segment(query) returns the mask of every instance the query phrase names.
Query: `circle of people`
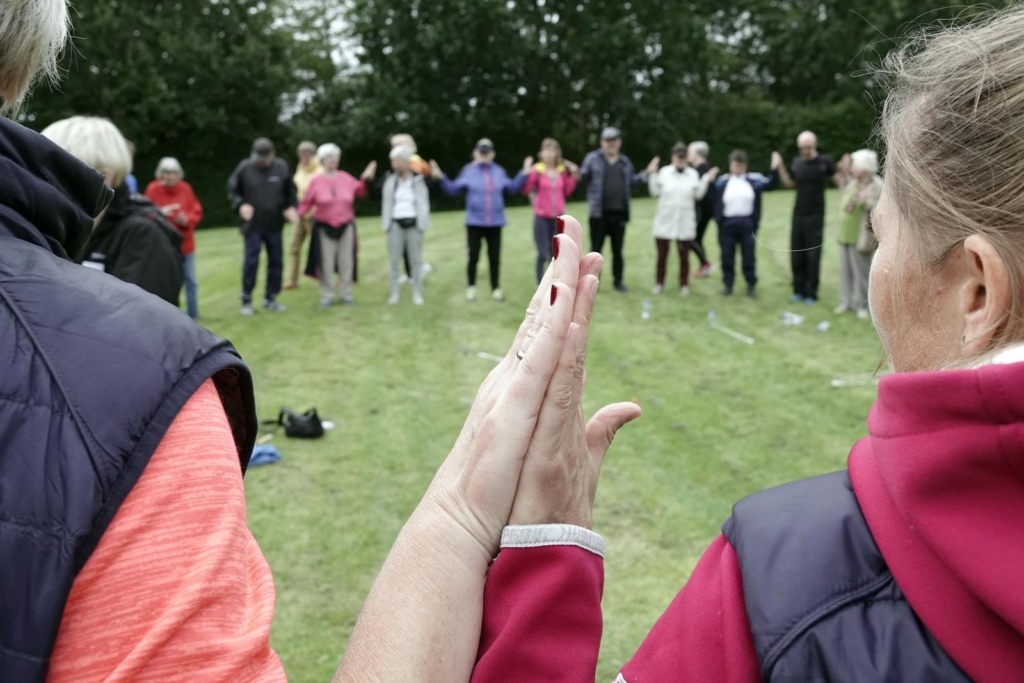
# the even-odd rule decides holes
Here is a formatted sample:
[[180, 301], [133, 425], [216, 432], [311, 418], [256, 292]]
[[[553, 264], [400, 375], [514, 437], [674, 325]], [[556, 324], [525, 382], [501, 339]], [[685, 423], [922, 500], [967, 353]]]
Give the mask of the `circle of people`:
[[[633, 186], [646, 184], [657, 203], [652, 229], [657, 252], [654, 295], [665, 293], [669, 254], [674, 242], [680, 259], [678, 292], [689, 295], [690, 252], [700, 261], [694, 276], [707, 278], [714, 269], [703, 242], [712, 217], [718, 226], [724, 296], [732, 296], [736, 278], [736, 250], [740, 250], [747, 297], [757, 298], [756, 237], [760, 225], [762, 193], [781, 187], [796, 188], [791, 237], [792, 302], [817, 303], [825, 219], [825, 191], [832, 181], [841, 188], [839, 229], [840, 295], [836, 313], [853, 312], [868, 319], [868, 277], [875, 244], [870, 217], [883, 189], [875, 152], [864, 149], [843, 156], [839, 163], [818, 151], [816, 136], [807, 130], [797, 138], [798, 155], [787, 168], [780, 153], [773, 152], [768, 174], [749, 171], [746, 151], [732, 150], [726, 176], [708, 163], [710, 148], [706, 142], [676, 143], [666, 166], [656, 157], [639, 173], [623, 150], [621, 130], [608, 126], [600, 134], [600, 148], [589, 152], [579, 165], [565, 159], [557, 139], [543, 139], [537, 161], [528, 156], [514, 177], [495, 161], [496, 148], [489, 138], [477, 141], [471, 160], [453, 180], [435, 163], [420, 156], [411, 134], [391, 136], [390, 172], [376, 185], [377, 163], [372, 161], [357, 178], [339, 168], [343, 150], [336, 144], [300, 143], [294, 176], [269, 139], [259, 137], [228, 179], [228, 198], [240, 219], [244, 245], [241, 314], [254, 315], [253, 295], [261, 252], [267, 250], [268, 264], [262, 308], [283, 313], [287, 308], [276, 299], [281, 290], [298, 288], [301, 249], [311, 238], [305, 274], [320, 280], [320, 305], [352, 304], [358, 252], [354, 202], [374, 190], [381, 196], [381, 224], [387, 236], [390, 273], [390, 306], [400, 304], [401, 284], [412, 283], [412, 303], [423, 305], [423, 281], [432, 268], [422, 259], [424, 236], [431, 226], [430, 192], [433, 187], [452, 197], [465, 196], [468, 252], [466, 300], [475, 302], [478, 261], [486, 242], [492, 299], [504, 301], [500, 280], [502, 229], [506, 224], [504, 196], [519, 193], [532, 197], [537, 282], [553, 255], [556, 220], [580, 182], [586, 185], [591, 249], [600, 253], [611, 242], [614, 289], [626, 293], [624, 247]], [[184, 285], [188, 315], [199, 318], [194, 232], [204, 213], [176, 158], [162, 158], [142, 199], [131, 171], [131, 146], [109, 120], [75, 117], [55, 124], [43, 132], [102, 172], [116, 195], [79, 261], [136, 284], [176, 304]], [[293, 224], [288, 281], [284, 283], [283, 238], [285, 223]], [[150, 234], [147, 245], [124, 248], [125, 223], [131, 223], [135, 235]], [[159, 254], [172, 250], [177, 261]]]

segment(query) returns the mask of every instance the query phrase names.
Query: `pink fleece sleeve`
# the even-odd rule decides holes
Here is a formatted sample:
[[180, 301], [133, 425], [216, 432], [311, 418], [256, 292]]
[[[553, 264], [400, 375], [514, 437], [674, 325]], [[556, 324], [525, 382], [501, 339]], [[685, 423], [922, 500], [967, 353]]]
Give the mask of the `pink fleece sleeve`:
[[[490, 572], [485, 590], [483, 623], [478, 661], [472, 683], [554, 681], [561, 683], [593, 683], [602, 633], [601, 596], [603, 589], [603, 562], [599, 556], [574, 545], [503, 549]], [[627, 683], [760, 683], [761, 678], [743, 603], [741, 577], [735, 553], [724, 537], [718, 537], [703, 556], [687, 583], [648, 635], [632, 660], [622, 669], [621, 676]]]
[[687, 583], [655, 625], [633, 658], [622, 670], [621, 674], [626, 683], [694, 683], [712, 681], [720, 683], [760, 683], [761, 677], [743, 599], [741, 575], [736, 553], [724, 536], [719, 536], [704, 554]]
[[527, 179], [521, 191], [524, 196], [528, 196], [537, 186], [539, 178], [539, 173], [535, 170], [531, 170], [527, 177]]

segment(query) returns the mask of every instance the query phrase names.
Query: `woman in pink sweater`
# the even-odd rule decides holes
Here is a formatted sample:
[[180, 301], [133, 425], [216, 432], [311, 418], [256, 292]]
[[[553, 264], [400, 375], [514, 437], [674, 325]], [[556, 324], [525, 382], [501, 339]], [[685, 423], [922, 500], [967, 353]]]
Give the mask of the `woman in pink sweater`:
[[[892, 88], [881, 121], [887, 152], [886, 186], [872, 222], [879, 243], [870, 278], [871, 309], [894, 374], [883, 379], [868, 421], [869, 436], [852, 447], [847, 469], [754, 494], [740, 502], [673, 602], [617, 678], [618, 683], [804, 681], [1019, 681], [1024, 664], [1024, 443], [1024, 198], [1018, 183], [1024, 172], [1024, 125], [1019, 104], [1024, 98], [1024, 9], [1016, 8], [967, 29], [932, 34], [887, 61]], [[569, 326], [562, 360], [549, 376], [535, 365], [533, 335], [562, 331], [566, 318], [551, 313], [515, 341], [521, 373], [549, 383], [531, 435], [518, 450], [496, 441], [481, 459], [449, 457], [392, 552], [365, 607], [340, 670], [342, 679], [503, 682], [534, 681], [593, 683], [602, 629], [603, 541], [589, 529], [598, 471], [615, 427], [638, 412], [627, 403], [598, 413], [598, 424], [583, 425], [581, 402], [590, 287], [582, 281], [574, 293], [580, 327]], [[520, 417], [500, 410], [467, 425], [469, 443], [485, 443], [494, 425], [517, 423]], [[427, 597], [448, 607], [423, 618], [398, 609]], [[560, 272], [580, 251], [560, 236]], [[433, 520], [447, 520], [449, 532], [434, 536]], [[488, 381], [506, 382], [504, 363]], [[982, 159], [989, 173], [975, 172]]]
[[[522, 191], [525, 196], [533, 194], [534, 220], [534, 234], [537, 251], [536, 276], [539, 283], [552, 256], [553, 240], [556, 233], [555, 218], [564, 212], [566, 199], [575, 191], [579, 178], [579, 167], [572, 162], [563, 159], [560, 144], [553, 138], [545, 138], [542, 142], [539, 157], [541, 161], [532, 167]], [[528, 158], [527, 165], [533, 160]]]
[[329, 307], [333, 304], [336, 290], [334, 280], [335, 273], [340, 274], [342, 302], [347, 306], [353, 303], [352, 290], [354, 263], [355, 225], [354, 202], [356, 198], [366, 197], [367, 191], [367, 180], [372, 180], [376, 171], [376, 162], [370, 162], [358, 180], [338, 168], [342, 152], [339, 146], [328, 142], [318, 148], [317, 154], [322, 166], [322, 172], [313, 178], [299, 206], [299, 215], [303, 216], [315, 208], [313, 219], [315, 239], [319, 239], [321, 258], [320, 294], [322, 307]]

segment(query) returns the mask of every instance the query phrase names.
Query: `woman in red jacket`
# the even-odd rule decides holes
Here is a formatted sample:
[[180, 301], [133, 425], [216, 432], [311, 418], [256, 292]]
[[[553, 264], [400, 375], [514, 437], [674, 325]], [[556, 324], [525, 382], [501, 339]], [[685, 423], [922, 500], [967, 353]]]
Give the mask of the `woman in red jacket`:
[[184, 258], [184, 287], [186, 295], [188, 315], [194, 319], [199, 319], [198, 302], [198, 284], [195, 261], [195, 231], [203, 216], [203, 209], [190, 184], [184, 181], [184, 172], [180, 163], [174, 157], [166, 157], [160, 160], [156, 170], [156, 179], [150, 182], [144, 193], [146, 197], [160, 207], [164, 215], [183, 234], [182, 251]]
[[[1024, 440], [1024, 195], [1019, 188], [1024, 169], [1024, 9], [1016, 8], [969, 28], [931, 35], [887, 60], [892, 86], [881, 123], [887, 150], [886, 186], [872, 222], [879, 243], [870, 278], [871, 308], [894, 374], [883, 379], [868, 421], [869, 436], [854, 446], [846, 470], [757, 493], [741, 502], [684, 587], [616, 680], [624, 683], [799, 681], [1020, 681], [1024, 667]], [[397, 542], [371, 594], [339, 672], [342, 679], [467, 681], [487, 681], [593, 682], [602, 629], [603, 541], [589, 529], [597, 476], [614, 424], [583, 425], [581, 403], [586, 324], [567, 333], [567, 350], [552, 378], [524, 459], [450, 457]], [[425, 596], [447, 606], [428, 615], [400, 611]], [[518, 340], [523, 373], [534, 374], [529, 332]], [[562, 238], [556, 268], [579, 253]], [[562, 320], [550, 314], [539, 330], [559, 329]], [[481, 426], [517, 419], [500, 413]], [[634, 418], [637, 409], [624, 404], [617, 413]], [[479, 444], [485, 430], [467, 438]]]

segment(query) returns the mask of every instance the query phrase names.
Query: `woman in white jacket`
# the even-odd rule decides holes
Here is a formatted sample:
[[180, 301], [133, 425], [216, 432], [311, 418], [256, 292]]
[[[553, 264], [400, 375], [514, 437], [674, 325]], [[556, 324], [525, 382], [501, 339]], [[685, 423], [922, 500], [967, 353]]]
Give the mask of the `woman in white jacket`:
[[672, 164], [663, 167], [656, 173], [649, 175], [649, 190], [651, 195], [659, 198], [653, 228], [658, 254], [656, 277], [656, 285], [652, 291], [655, 295], [663, 293], [671, 241], [676, 241], [681, 261], [680, 280], [680, 294], [689, 295], [689, 265], [688, 261], [690, 246], [696, 236], [697, 222], [697, 204], [705, 195], [719, 173], [718, 167], [710, 169], [702, 178], [698, 172], [687, 164], [687, 146], [679, 142], [672, 149]]

